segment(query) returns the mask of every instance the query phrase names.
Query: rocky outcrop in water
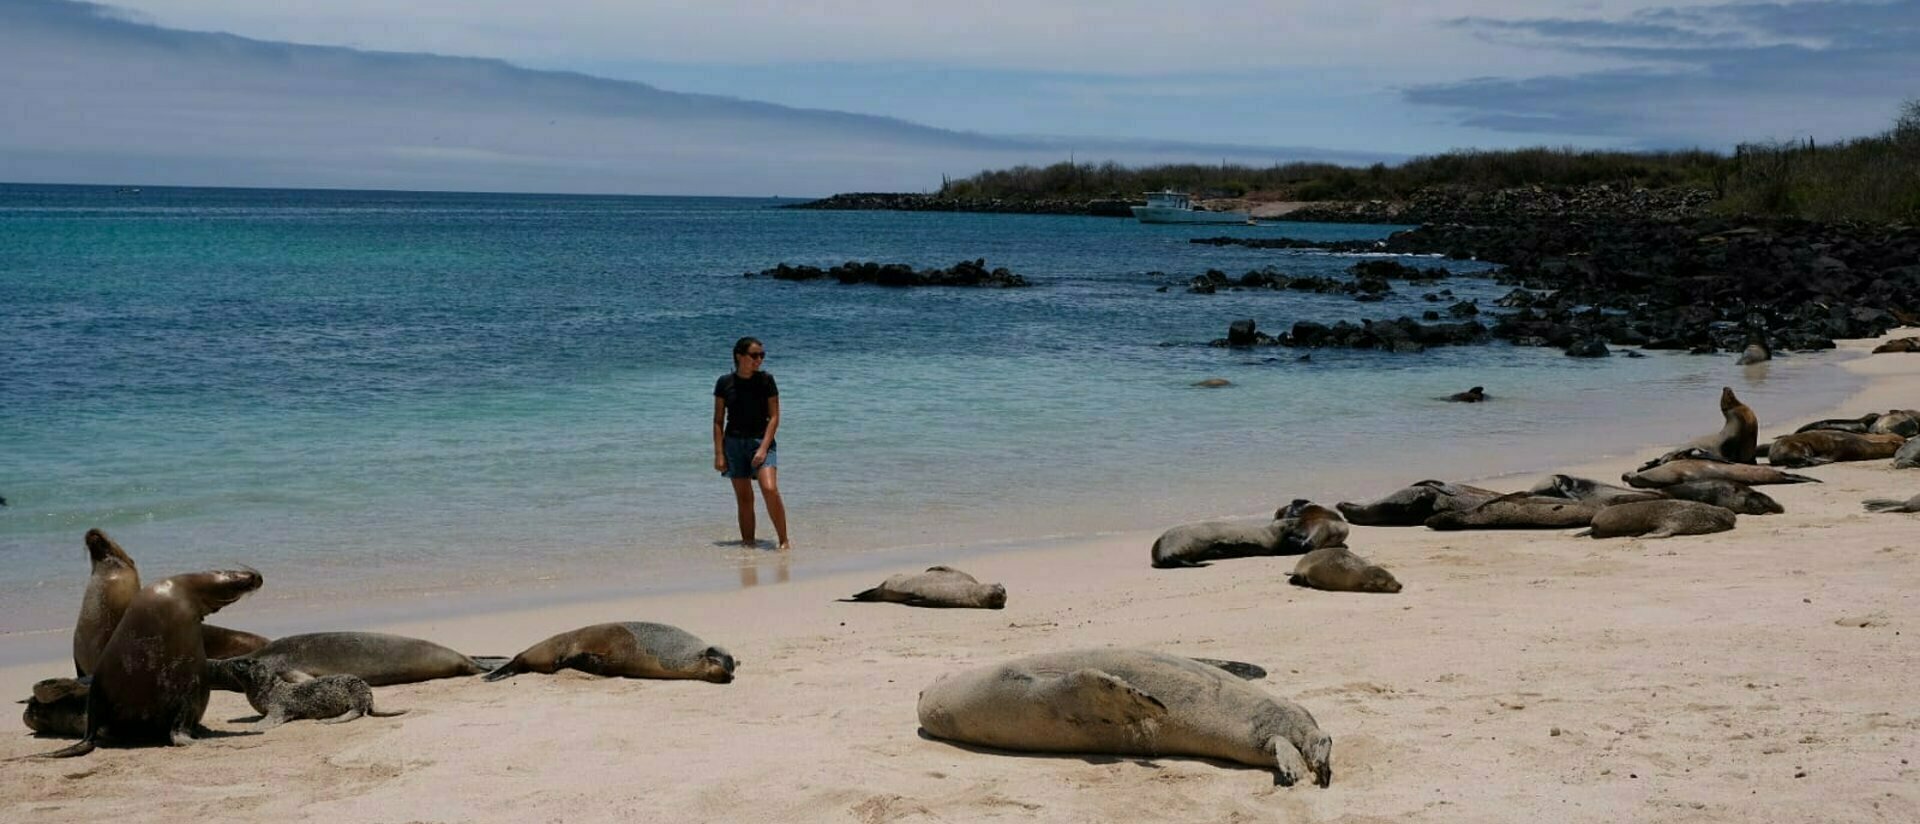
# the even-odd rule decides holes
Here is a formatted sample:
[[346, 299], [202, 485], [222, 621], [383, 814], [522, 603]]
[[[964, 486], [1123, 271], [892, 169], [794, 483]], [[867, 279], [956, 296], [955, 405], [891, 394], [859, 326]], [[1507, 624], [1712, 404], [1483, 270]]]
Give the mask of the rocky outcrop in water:
[[747, 272], [744, 277], [769, 277], [780, 280], [805, 281], [832, 278], [842, 284], [869, 284], [892, 287], [938, 286], [1014, 288], [1031, 286], [1028, 280], [1003, 268], [987, 269], [983, 258], [970, 261], [962, 261], [946, 269], [916, 270], [905, 264], [850, 261], [824, 270], [816, 267], [783, 263], [757, 273]]
[[1421, 352], [1430, 347], [1482, 343], [1488, 340], [1488, 328], [1475, 321], [1424, 324], [1407, 317], [1391, 320], [1367, 320], [1358, 324], [1342, 321], [1329, 325], [1308, 321], [1296, 322], [1289, 331], [1276, 337], [1258, 332], [1253, 320], [1238, 320], [1229, 326], [1228, 337], [1212, 341], [1210, 345], [1217, 347], [1280, 346], [1295, 347], [1332, 347], [1381, 350], [1395, 352]]
[[1120, 198], [961, 198], [912, 193], [843, 193], [819, 200], [782, 206], [778, 208], [817, 210], [878, 210], [932, 212], [962, 212], [1079, 215], [1132, 218], [1131, 202]]

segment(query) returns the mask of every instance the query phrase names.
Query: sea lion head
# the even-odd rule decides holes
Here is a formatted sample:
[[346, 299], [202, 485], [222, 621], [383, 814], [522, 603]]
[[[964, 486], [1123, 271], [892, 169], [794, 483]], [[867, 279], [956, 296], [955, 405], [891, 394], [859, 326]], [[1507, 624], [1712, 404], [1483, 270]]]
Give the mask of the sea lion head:
[[1005, 585], [996, 583], [987, 586], [985, 595], [982, 599], [982, 606], [991, 609], [1001, 609], [1005, 607], [1007, 596]]
[[1330, 736], [1316, 730], [1305, 746], [1300, 748], [1300, 753], [1313, 773], [1315, 784], [1323, 788], [1329, 787], [1332, 775], [1331, 762], [1332, 741]]
[[98, 528], [87, 530], [84, 539], [92, 564], [98, 565], [104, 562], [116, 563], [129, 570], [137, 569], [133, 561], [119, 545]]
[[1391, 572], [1379, 566], [1370, 566], [1362, 574], [1358, 587], [1358, 591], [1390, 594], [1399, 593], [1403, 587]]
[[1592, 491], [1595, 485], [1592, 481], [1563, 474], [1551, 475], [1548, 486], [1561, 497], [1577, 500], [1583, 495]]
[[715, 683], [729, 683], [733, 680], [737, 662], [732, 655], [719, 646], [710, 646], [701, 652], [700, 679]]
[[240, 569], [209, 571], [176, 575], [150, 587], [149, 591], [168, 597], [185, 598], [197, 607], [202, 617], [214, 613], [263, 586], [263, 577], [258, 571], [244, 567]]
[[1785, 512], [1784, 506], [1771, 497], [1744, 484], [1728, 482], [1730, 487], [1719, 499], [1708, 502], [1741, 514], [1781, 514]]
[[1309, 499], [1295, 499], [1288, 504], [1276, 510], [1274, 516], [1276, 520], [1288, 518], [1298, 518], [1306, 508], [1312, 505]]
[[1737, 397], [1731, 387], [1723, 387], [1722, 394], [1720, 400], [1720, 408], [1723, 413], [1737, 407], [1743, 405]]
[[50, 702], [33, 699], [22, 701], [26, 705], [22, 718], [24, 724], [36, 734], [59, 737], [77, 737], [85, 734], [86, 728], [87, 695], [64, 695]]

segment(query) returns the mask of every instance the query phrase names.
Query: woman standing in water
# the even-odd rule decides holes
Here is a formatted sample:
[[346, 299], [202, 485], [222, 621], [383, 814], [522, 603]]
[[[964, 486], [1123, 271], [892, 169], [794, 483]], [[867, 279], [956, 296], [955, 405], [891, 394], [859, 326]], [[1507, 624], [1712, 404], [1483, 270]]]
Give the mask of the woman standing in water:
[[777, 445], [774, 437], [780, 422], [780, 406], [777, 386], [772, 375], [760, 369], [766, 356], [764, 345], [754, 337], [741, 337], [732, 348], [734, 369], [716, 382], [713, 427], [715, 468], [731, 480], [736, 499], [739, 530], [743, 546], [755, 546], [755, 526], [753, 480], [758, 482], [777, 535], [779, 550], [790, 550], [783, 502], [777, 486]]

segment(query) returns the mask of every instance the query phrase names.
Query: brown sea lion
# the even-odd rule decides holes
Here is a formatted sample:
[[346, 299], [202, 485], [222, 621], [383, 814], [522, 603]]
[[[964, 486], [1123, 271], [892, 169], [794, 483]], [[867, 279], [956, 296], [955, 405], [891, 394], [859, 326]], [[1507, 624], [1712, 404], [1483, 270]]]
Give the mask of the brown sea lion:
[[1904, 501], [1880, 498], [1864, 500], [1863, 505], [1866, 510], [1872, 512], [1900, 512], [1909, 513], [1920, 512], [1920, 494]]
[[1663, 487], [1659, 491], [1669, 499], [1691, 501], [1722, 507], [1739, 514], [1750, 515], [1777, 514], [1784, 513], [1784, 507], [1773, 498], [1742, 483], [1723, 480], [1699, 480]]
[[1920, 337], [1903, 337], [1887, 341], [1877, 346], [1872, 352], [1876, 354], [1881, 353], [1913, 352], [1920, 351]]
[[1225, 388], [1233, 385], [1230, 380], [1222, 378], [1209, 378], [1193, 383], [1192, 386], [1199, 388]]
[[1705, 460], [1683, 459], [1623, 474], [1623, 481], [1636, 488], [1655, 489], [1698, 480], [1728, 480], [1752, 486], [1771, 484], [1818, 483], [1819, 479], [1782, 471], [1773, 467]]
[[1296, 565], [1289, 580], [1291, 584], [1329, 591], [1383, 593], [1399, 593], [1403, 587], [1389, 571], [1355, 554], [1343, 545], [1318, 548], [1304, 555]]
[[208, 703], [207, 664], [201, 632], [201, 620], [262, 586], [262, 577], [256, 570], [241, 569], [175, 575], [141, 590], [128, 606], [99, 657], [88, 695], [86, 731], [80, 743], [42, 757], [72, 757], [89, 753], [106, 737], [119, 742], [161, 742], [178, 746], [190, 743]]
[[1452, 394], [1445, 399], [1451, 402], [1475, 403], [1486, 401], [1489, 397], [1481, 386], [1475, 386], [1466, 391]]
[[1771, 360], [1774, 355], [1762, 336], [1750, 336], [1749, 341], [1736, 361], [1736, 365], [1749, 365]]
[[484, 673], [489, 667], [462, 653], [428, 641], [403, 636], [366, 632], [324, 632], [285, 636], [244, 655], [214, 661], [209, 667], [209, 678], [214, 688], [239, 692], [244, 691], [226, 667], [227, 661], [258, 660], [274, 672], [293, 671], [316, 677], [339, 674], [356, 675], [375, 687]]
[[1006, 588], [1000, 584], [981, 584], [973, 576], [947, 566], [934, 566], [921, 573], [904, 573], [891, 576], [878, 586], [840, 600], [859, 602], [892, 602], [924, 607], [1002, 609], [1006, 602]]
[[[124, 550], [101, 529], [89, 529], [84, 538], [92, 566], [73, 636], [73, 655], [77, 675], [85, 676], [91, 674], [100, 653], [125, 610], [140, 589], [140, 577], [136, 564]], [[221, 658], [244, 654], [265, 645], [268, 639], [255, 634], [203, 623], [202, 634], [208, 658]]]
[[1604, 507], [1626, 502], [1661, 499], [1665, 496], [1658, 492], [1625, 488], [1563, 474], [1556, 474], [1534, 485], [1528, 492], [1534, 496], [1563, 498], [1600, 507]]
[[1320, 546], [1342, 543], [1348, 533], [1347, 523], [1335, 512], [1301, 499], [1276, 512], [1276, 519], [1269, 521], [1209, 521], [1177, 525], [1159, 536], [1150, 550], [1150, 563], [1157, 568], [1198, 567], [1222, 559], [1302, 554]]
[[1534, 496], [1523, 492], [1498, 497], [1470, 510], [1439, 513], [1427, 519], [1424, 525], [1431, 529], [1446, 531], [1472, 529], [1558, 529], [1588, 525], [1599, 507], [1558, 497]]
[[1892, 410], [1887, 413], [1878, 416], [1868, 428], [1867, 434], [1893, 434], [1908, 438], [1920, 435], [1920, 411], [1912, 410]]
[[1470, 509], [1502, 495], [1497, 492], [1467, 485], [1433, 480], [1423, 480], [1381, 498], [1363, 503], [1340, 502], [1336, 504], [1337, 511], [1351, 524], [1366, 526], [1418, 526], [1437, 513]]
[[1719, 405], [1724, 417], [1723, 428], [1715, 434], [1697, 439], [1689, 445], [1705, 449], [1726, 460], [1737, 463], [1754, 464], [1758, 431], [1757, 418], [1752, 410], [1738, 399], [1731, 387], [1723, 387]]
[[40, 681], [33, 686], [31, 698], [21, 702], [27, 706], [23, 713], [23, 723], [39, 737], [81, 738], [85, 733], [87, 700], [91, 678], [53, 678]]
[[1913, 468], [1920, 467], [1920, 438], [1912, 438], [1895, 453], [1893, 464], [1893, 468]]
[[1664, 538], [1679, 535], [1707, 534], [1734, 529], [1736, 513], [1721, 507], [1692, 501], [1665, 500], [1625, 503], [1607, 507], [1594, 515], [1590, 529], [1577, 533], [1595, 538], [1626, 537]]
[[1350, 532], [1349, 525], [1338, 512], [1305, 499], [1296, 499], [1275, 511], [1275, 519], [1285, 525], [1282, 541], [1282, 554], [1292, 554], [1306, 552], [1323, 547], [1343, 544]]
[[389, 717], [404, 714], [405, 710], [384, 712], [374, 709], [372, 688], [365, 680], [353, 675], [329, 675], [316, 678], [295, 671], [274, 671], [263, 661], [247, 659], [232, 662], [227, 672], [241, 684], [250, 704], [262, 717], [251, 728], [256, 731], [268, 730], [292, 720], [313, 719], [326, 723], [340, 723], [364, 716]]
[[1827, 430], [1817, 430], [1778, 437], [1771, 444], [1768, 455], [1769, 465], [1793, 468], [1816, 466], [1829, 463], [1884, 459], [1893, 457], [1907, 440], [1896, 434], [1859, 434]]
[[1825, 419], [1816, 421], [1797, 428], [1796, 433], [1818, 430], [1829, 430], [1851, 432], [1863, 434], [1867, 433], [1870, 426], [1880, 417], [1880, 413], [1868, 413], [1858, 418]]
[[724, 684], [733, 681], [737, 661], [723, 648], [709, 644], [677, 627], [657, 623], [629, 622], [597, 624], [565, 632], [535, 644], [484, 677], [489, 682], [528, 672], [550, 674], [562, 669], [574, 669], [596, 675], [634, 678], [695, 679]]
[[920, 693], [917, 711], [921, 728], [931, 737], [1013, 751], [1157, 756], [1178, 755], [1212, 758], [1274, 769], [1276, 783], [1288, 787], [1307, 774], [1321, 787], [1330, 785], [1332, 743], [1307, 710], [1217, 668], [1185, 658], [1147, 650], [1119, 648], [1074, 650], [1036, 655], [942, 676]]

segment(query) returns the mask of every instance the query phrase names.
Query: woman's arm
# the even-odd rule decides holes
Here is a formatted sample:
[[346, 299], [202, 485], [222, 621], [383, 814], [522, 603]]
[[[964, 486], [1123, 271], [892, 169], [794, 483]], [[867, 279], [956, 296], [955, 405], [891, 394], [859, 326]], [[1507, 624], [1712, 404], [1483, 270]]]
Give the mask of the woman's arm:
[[725, 407], [725, 399], [715, 396], [714, 403], [713, 428], [714, 464], [716, 471], [724, 472], [727, 468], [723, 446]]
[[762, 441], [753, 458], [753, 465], [757, 467], [764, 463], [768, 450], [774, 442], [775, 435], [780, 423], [780, 400], [778, 395], [768, 398], [768, 421]]

